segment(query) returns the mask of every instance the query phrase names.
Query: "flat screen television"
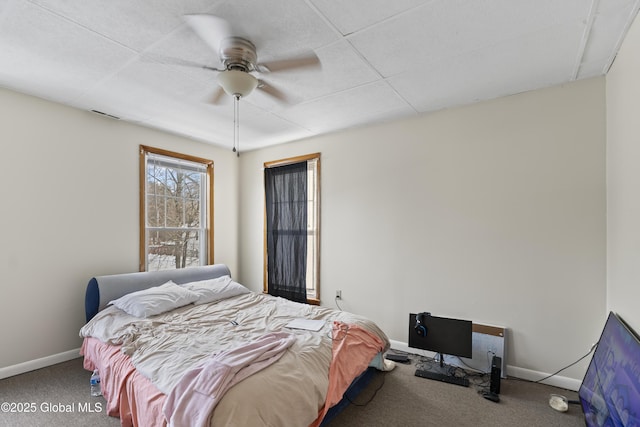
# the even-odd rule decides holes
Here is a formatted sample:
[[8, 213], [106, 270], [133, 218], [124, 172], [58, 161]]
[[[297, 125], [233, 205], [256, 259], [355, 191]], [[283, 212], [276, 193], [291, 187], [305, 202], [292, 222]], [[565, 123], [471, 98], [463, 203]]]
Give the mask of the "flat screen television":
[[640, 339], [624, 322], [618, 315], [610, 312], [597, 346], [578, 393], [587, 426], [605, 426], [609, 427], [624, 426], [640, 426]]
[[452, 355], [461, 357], [472, 358], [472, 321], [457, 319], [433, 316], [429, 313], [424, 312], [422, 313], [410, 313], [409, 318], [409, 338], [408, 343], [409, 347], [431, 351], [440, 354], [440, 365], [443, 366], [444, 355]]

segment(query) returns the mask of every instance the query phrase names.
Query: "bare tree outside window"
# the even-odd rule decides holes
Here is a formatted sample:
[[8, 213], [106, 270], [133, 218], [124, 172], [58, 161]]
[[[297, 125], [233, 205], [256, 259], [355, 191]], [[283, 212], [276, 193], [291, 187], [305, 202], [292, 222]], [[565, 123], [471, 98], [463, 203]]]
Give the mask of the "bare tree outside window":
[[144, 257], [141, 261], [147, 271], [190, 267], [211, 263], [209, 255], [210, 228], [208, 218], [212, 217], [209, 212], [211, 198], [207, 191], [210, 187], [208, 170], [213, 164], [189, 160], [183, 155], [179, 158], [170, 156], [167, 152], [151, 152], [148, 147], [143, 147], [140, 154], [144, 153], [144, 183], [140, 183], [144, 191], [144, 206], [144, 235], [141, 243], [144, 247]]

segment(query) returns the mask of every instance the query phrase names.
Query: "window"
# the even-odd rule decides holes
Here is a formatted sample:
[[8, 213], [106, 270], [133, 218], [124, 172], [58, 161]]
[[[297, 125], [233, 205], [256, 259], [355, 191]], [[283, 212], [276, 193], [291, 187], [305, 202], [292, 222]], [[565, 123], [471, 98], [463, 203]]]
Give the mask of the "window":
[[145, 146], [140, 146], [140, 271], [163, 270], [213, 264], [213, 161]]
[[[290, 297], [290, 290], [300, 295], [294, 288], [301, 288], [296, 283], [300, 282], [304, 283], [307, 303], [319, 304], [320, 296], [319, 288], [320, 228], [320, 153], [309, 155], [274, 161], [265, 163], [265, 214], [264, 237], [264, 291], [274, 295]], [[300, 298], [291, 297], [296, 301]]]

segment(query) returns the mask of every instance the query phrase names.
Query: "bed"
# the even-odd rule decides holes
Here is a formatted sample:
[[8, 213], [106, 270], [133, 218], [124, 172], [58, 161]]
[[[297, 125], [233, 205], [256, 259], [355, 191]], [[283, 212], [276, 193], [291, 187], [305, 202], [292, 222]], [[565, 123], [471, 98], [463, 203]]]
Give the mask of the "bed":
[[393, 368], [381, 357], [389, 347], [388, 338], [374, 322], [361, 316], [324, 307], [301, 304], [249, 290], [231, 278], [229, 270], [224, 264], [176, 270], [120, 274], [92, 278], [88, 283], [85, 297], [86, 323], [80, 331], [85, 370], [99, 370], [108, 415], [119, 417], [123, 426], [314, 426], [326, 425], [345, 404], [343, 397], [347, 390], [356, 391], [371, 378], [373, 371]]

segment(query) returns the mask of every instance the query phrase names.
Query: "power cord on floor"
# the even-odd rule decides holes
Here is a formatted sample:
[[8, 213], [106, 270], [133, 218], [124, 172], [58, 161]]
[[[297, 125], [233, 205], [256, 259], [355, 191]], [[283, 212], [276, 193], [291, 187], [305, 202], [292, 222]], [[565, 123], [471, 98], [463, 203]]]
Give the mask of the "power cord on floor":
[[454, 357], [463, 365], [465, 366], [466, 370], [469, 370], [476, 374], [480, 374], [481, 375], [488, 374], [485, 372], [483, 372], [476, 368], [470, 366], [462, 360], [463, 359], [457, 356], [452, 356]]
[[576, 364], [588, 356], [593, 352], [595, 348], [597, 348], [598, 343], [596, 343], [592, 345], [592, 346], [588, 353], [587, 353], [574, 362], [545, 377], [536, 381], [532, 381], [535, 383], [539, 383], [552, 377], [563, 371], [568, 368]]
[[354, 401], [348, 396], [347, 392], [345, 392], [344, 396], [352, 405], [360, 407], [363, 407], [367, 405], [374, 399], [378, 392], [382, 387], [385, 383], [386, 376], [387, 372], [383, 371], [384, 372], [378, 372], [378, 377], [379, 375], [382, 379], [380, 383], [371, 396], [363, 403], [358, 403]]

